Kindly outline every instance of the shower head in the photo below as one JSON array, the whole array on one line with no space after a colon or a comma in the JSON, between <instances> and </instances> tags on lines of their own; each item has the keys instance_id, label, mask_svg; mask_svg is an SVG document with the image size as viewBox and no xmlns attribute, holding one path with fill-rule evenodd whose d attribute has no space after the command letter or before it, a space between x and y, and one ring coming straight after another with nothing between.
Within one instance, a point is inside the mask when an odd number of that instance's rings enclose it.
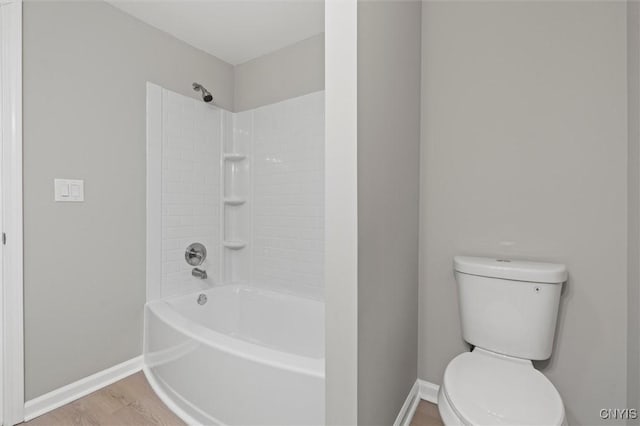
<instances>
[{"instance_id":1,"label":"shower head","mask_svg":"<svg viewBox=\"0 0 640 426\"><path fill-rule=\"evenodd\" d=\"M201 91L202 93L202 98L204 102L208 103L212 101L213 97L209 91L200 84L196 82L195 81L192 85L194 91Z\"/></svg>"}]
</instances>

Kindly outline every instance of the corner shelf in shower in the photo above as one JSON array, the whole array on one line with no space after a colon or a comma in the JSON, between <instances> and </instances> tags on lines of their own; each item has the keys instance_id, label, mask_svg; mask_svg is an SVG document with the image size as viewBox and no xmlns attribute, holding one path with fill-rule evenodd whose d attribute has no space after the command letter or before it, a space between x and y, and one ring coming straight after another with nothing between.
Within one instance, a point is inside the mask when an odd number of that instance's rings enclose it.
<instances>
[{"instance_id":1,"label":"corner shelf in shower","mask_svg":"<svg viewBox=\"0 0 640 426\"><path fill-rule=\"evenodd\" d=\"M223 247L233 250L239 250L245 247L246 246L246 242L238 240L239 241L224 241L223 245L225 246Z\"/></svg>"},{"instance_id":2,"label":"corner shelf in shower","mask_svg":"<svg viewBox=\"0 0 640 426\"><path fill-rule=\"evenodd\" d=\"M247 158L245 154L237 153L227 153L223 154L223 156L226 161L241 161Z\"/></svg>"},{"instance_id":3,"label":"corner shelf in shower","mask_svg":"<svg viewBox=\"0 0 640 426\"><path fill-rule=\"evenodd\" d=\"M246 203L246 199L238 197L229 197L224 199L224 203L225 205L234 206L238 206L242 205Z\"/></svg>"}]
</instances>

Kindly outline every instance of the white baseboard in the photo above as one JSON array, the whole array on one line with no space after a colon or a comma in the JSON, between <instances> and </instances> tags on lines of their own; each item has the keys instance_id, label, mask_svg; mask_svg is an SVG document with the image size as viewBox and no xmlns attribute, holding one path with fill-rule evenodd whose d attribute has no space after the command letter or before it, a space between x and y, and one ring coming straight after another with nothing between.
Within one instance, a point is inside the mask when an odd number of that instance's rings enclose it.
<instances>
[{"instance_id":1,"label":"white baseboard","mask_svg":"<svg viewBox=\"0 0 640 426\"><path fill-rule=\"evenodd\" d=\"M30 420L82 397L111 384L121 379L142 370L142 355L134 358L84 378L26 402L25 405L25 421Z\"/></svg>"},{"instance_id":2,"label":"white baseboard","mask_svg":"<svg viewBox=\"0 0 640 426\"><path fill-rule=\"evenodd\" d=\"M393 426L408 426L410 423L421 399L437 404L438 402L438 391L440 390L440 386L434 384L423 380L417 379L402 405L395 422L393 422Z\"/></svg>"},{"instance_id":3,"label":"white baseboard","mask_svg":"<svg viewBox=\"0 0 640 426\"><path fill-rule=\"evenodd\" d=\"M410 391L406 399L397 416L393 426L402 426L409 425L414 413L417 406L420 400L419 393L419 385L418 381L416 381Z\"/></svg>"},{"instance_id":4,"label":"white baseboard","mask_svg":"<svg viewBox=\"0 0 640 426\"><path fill-rule=\"evenodd\" d=\"M438 398L439 386L430 382L418 379L416 383L419 383L420 391L419 389L420 398L427 401L432 403L437 404Z\"/></svg>"},{"instance_id":5,"label":"white baseboard","mask_svg":"<svg viewBox=\"0 0 640 426\"><path fill-rule=\"evenodd\" d=\"M410 424L420 400L425 400L432 403L437 404L439 387L438 385L418 379L410 391L394 423L394 426L407 426Z\"/></svg>"}]
</instances>

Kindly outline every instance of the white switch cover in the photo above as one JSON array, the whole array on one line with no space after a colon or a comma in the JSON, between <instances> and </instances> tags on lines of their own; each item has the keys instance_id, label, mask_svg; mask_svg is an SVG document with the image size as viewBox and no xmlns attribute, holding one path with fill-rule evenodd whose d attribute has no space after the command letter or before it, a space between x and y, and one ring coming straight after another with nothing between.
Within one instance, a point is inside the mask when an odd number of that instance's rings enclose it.
<instances>
[{"instance_id":1,"label":"white switch cover","mask_svg":"<svg viewBox=\"0 0 640 426\"><path fill-rule=\"evenodd\" d=\"M84 180L56 179L54 179L54 199L58 202L84 202Z\"/></svg>"}]
</instances>

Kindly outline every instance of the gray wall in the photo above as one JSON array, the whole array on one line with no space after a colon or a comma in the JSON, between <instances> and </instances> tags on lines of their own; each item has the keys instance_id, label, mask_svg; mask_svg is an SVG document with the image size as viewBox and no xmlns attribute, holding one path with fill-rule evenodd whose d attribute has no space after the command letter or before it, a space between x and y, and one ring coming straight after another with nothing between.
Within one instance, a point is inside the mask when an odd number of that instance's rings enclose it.
<instances>
[{"instance_id":1,"label":"gray wall","mask_svg":"<svg viewBox=\"0 0 640 426\"><path fill-rule=\"evenodd\" d=\"M147 80L192 97L191 82L198 81L211 89L219 106L233 108L233 67L146 25L103 2L25 2L24 9L24 161L25 338L26 396L27 400L141 354L143 306L145 298L145 86ZM56 177L85 179L85 202L81 204L53 203L53 181Z\"/></svg>"},{"instance_id":2,"label":"gray wall","mask_svg":"<svg viewBox=\"0 0 640 426\"><path fill-rule=\"evenodd\" d=\"M570 278L564 289L554 352L550 361L537 364L563 396L570 424L599 424L599 408L627 406L627 121L626 4L622 2L426 2L423 6L421 237L419 378L439 384L448 361L468 348L461 337L452 259L455 254L505 256L567 263Z\"/></svg>"},{"instance_id":3,"label":"gray wall","mask_svg":"<svg viewBox=\"0 0 640 426\"><path fill-rule=\"evenodd\" d=\"M236 66L235 71L235 111L239 112L314 92L324 89L324 34L320 34Z\"/></svg>"},{"instance_id":4,"label":"gray wall","mask_svg":"<svg viewBox=\"0 0 640 426\"><path fill-rule=\"evenodd\" d=\"M627 43L628 111L628 233L629 237L628 248L628 338L627 366L628 370L627 397L627 407L635 407L640 409L640 274L640 5L637 1L627 2ZM632 424L640 424L639 418Z\"/></svg>"},{"instance_id":5,"label":"gray wall","mask_svg":"<svg viewBox=\"0 0 640 426\"><path fill-rule=\"evenodd\" d=\"M420 79L421 5L419 1L408 2L386 1L358 1L358 301L358 425L392 425L417 376L418 266L418 223L420 124Z\"/></svg>"}]
</instances>

